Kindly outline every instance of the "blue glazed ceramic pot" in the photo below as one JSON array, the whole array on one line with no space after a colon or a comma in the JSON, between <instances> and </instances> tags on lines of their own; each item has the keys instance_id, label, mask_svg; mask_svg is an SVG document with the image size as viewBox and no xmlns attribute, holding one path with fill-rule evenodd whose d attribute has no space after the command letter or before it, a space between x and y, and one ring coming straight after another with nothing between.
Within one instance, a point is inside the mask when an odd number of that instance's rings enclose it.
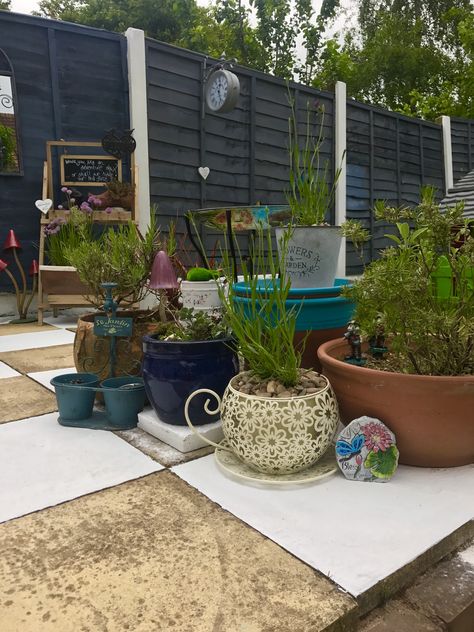
<instances>
[{"instance_id":1,"label":"blue glazed ceramic pot","mask_svg":"<svg viewBox=\"0 0 474 632\"><path fill-rule=\"evenodd\" d=\"M203 388L212 389L222 396L231 378L239 372L238 359L230 338L206 341L167 341L159 340L146 335L143 339L143 353L142 373L147 396L160 420L169 424L187 426L184 414L184 406L188 397L193 391ZM204 405L209 396L202 395L195 397L189 411L194 424L200 425L218 420L220 414L210 415L205 412Z\"/></svg>"}]
</instances>

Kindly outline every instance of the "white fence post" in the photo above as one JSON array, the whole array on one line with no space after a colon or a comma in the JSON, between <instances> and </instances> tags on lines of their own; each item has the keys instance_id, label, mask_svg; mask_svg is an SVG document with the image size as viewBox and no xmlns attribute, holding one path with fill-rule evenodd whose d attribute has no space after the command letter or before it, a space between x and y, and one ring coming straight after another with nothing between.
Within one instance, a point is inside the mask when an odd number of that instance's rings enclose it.
<instances>
[{"instance_id":1,"label":"white fence post","mask_svg":"<svg viewBox=\"0 0 474 632\"><path fill-rule=\"evenodd\" d=\"M335 87L335 150L334 167L336 172L340 168L340 175L335 190L335 224L339 226L345 221L346 217L346 121L346 83L337 80ZM346 239L343 237L341 249L338 261L337 277L346 277Z\"/></svg>"},{"instance_id":2,"label":"white fence post","mask_svg":"<svg viewBox=\"0 0 474 632\"><path fill-rule=\"evenodd\" d=\"M442 114L436 121L441 124L442 129L443 151L444 162L445 184L446 194L453 186L453 173L452 150L451 128L450 117Z\"/></svg>"},{"instance_id":3,"label":"white fence post","mask_svg":"<svg viewBox=\"0 0 474 632\"><path fill-rule=\"evenodd\" d=\"M128 28L125 34L127 40L128 56L129 103L130 111L130 123L137 146L134 155L136 170L136 185L137 189L136 206L136 217L139 229L142 233L146 232L150 222L150 195L149 172L148 137L146 65L145 42L144 30L133 28Z\"/></svg>"}]
</instances>

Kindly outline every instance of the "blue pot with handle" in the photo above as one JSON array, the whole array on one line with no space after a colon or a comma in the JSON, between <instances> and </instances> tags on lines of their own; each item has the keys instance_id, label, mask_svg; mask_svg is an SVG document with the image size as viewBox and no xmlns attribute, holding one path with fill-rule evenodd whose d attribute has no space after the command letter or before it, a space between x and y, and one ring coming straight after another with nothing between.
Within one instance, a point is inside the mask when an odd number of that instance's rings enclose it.
<instances>
[{"instance_id":1,"label":"blue pot with handle","mask_svg":"<svg viewBox=\"0 0 474 632\"><path fill-rule=\"evenodd\" d=\"M147 396L157 415L163 422L175 425L186 426L187 424L184 414L185 403L191 393L202 388L210 388L222 396L231 378L238 373L239 365L234 342L232 338L203 341L165 341L146 335L143 339L143 352L142 373ZM206 396L202 395L195 398L192 403L191 413L195 424L200 425L219 420L219 414L208 415L205 411Z\"/></svg>"}]
</instances>

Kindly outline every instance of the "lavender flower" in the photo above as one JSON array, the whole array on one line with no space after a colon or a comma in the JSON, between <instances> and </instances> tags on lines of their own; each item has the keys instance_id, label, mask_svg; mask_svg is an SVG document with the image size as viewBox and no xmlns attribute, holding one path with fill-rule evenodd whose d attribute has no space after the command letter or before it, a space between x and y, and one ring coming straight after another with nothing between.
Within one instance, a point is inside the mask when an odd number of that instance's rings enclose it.
<instances>
[{"instance_id":1,"label":"lavender flower","mask_svg":"<svg viewBox=\"0 0 474 632\"><path fill-rule=\"evenodd\" d=\"M72 190L70 189L66 189L66 193L69 195L72 195Z\"/></svg>"},{"instance_id":2,"label":"lavender flower","mask_svg":"<svg viewBox=\"0 0 474 632\"><path fill-rule=\"evenodd\" d=\"M93 211L93 210L87 202L83 202L80 207L80 210L86 213L92 213Z\"/></svg>"},{"instance_id":3,"label":"lavender flower","mask_svg":"<svg viewBox=\"0 0 474 632\"><path fill-rule=\"evenodd\" d=\"M113 208L111 207L107 207L105 210L105 211L107 214L111 214L113 212Z\"/></svg>"},{"instance_id":4,"label":"lavender flower","mask_svg":"<svg viewBox=\"0 0 474 632\"><path fill-rule=\"evenodd\" d=\"M61 192L66 193L68 191L67 187L62 187L61 190Z\"/></svg>"},{"instance_id":5,"label":"lavender flower","mask_svg":"<svg viewBox=\"0 0 474 632\"><path fill-rule=\"evenodd\" d=\"M56 234L60 231L62 225L66 223L66 221L62 218L55 218L55 219L51 221L48 225L45 226L44 231L45 236L48 236Z\"/></svg>"}]
</instances>

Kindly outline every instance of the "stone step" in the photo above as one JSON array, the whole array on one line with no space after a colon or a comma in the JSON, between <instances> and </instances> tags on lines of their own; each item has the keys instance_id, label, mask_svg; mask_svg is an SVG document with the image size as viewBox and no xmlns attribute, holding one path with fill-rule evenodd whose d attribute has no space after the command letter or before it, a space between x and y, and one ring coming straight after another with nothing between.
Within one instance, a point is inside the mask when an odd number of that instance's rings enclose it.
<instances>
[{"instance_id":1,"label":"stone step","mask_svg":"<svg viewBox=\"0 0 474 632\"><path fill-rule=\"evenodd\" d=\"M474 632L474 544L471 545L439 563L419 577L409 588L383 606L372 611L355 629L362 632Z\"/></svg>"}]
</instances>

